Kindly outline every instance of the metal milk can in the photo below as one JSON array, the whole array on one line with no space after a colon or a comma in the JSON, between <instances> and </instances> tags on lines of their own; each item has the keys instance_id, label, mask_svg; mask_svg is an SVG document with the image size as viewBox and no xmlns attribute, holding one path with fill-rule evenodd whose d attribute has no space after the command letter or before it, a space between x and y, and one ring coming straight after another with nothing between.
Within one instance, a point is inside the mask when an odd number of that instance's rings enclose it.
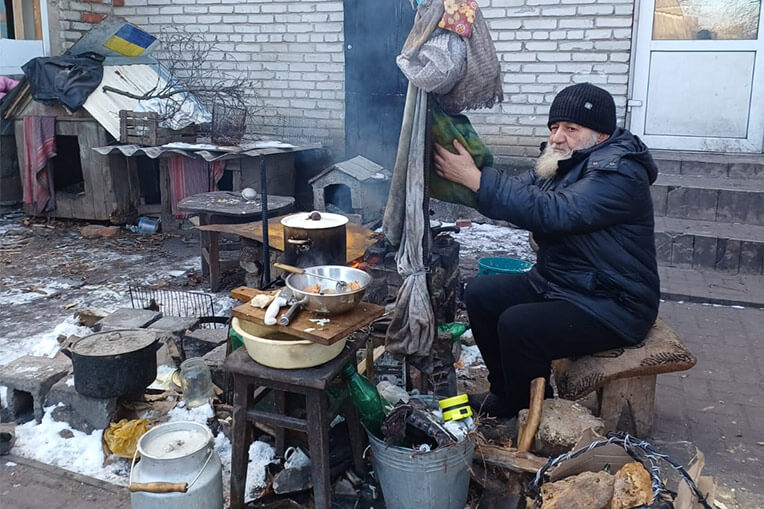
<instances>
[{"instance_id":1,"label":"metal milk can","mask_svg":"<svg viewBox=\"0 0 764 509\"><path fill-rule=\"evenodd\" d=\"M136 452L142 457L137 464L134 458L131 470L129 487L132 509L223 509L222 472L220 458L214 450L214 441L210 430L204 425L193 422L172 422L152 428L139 439Z\"/></svg>"}]
</instances>

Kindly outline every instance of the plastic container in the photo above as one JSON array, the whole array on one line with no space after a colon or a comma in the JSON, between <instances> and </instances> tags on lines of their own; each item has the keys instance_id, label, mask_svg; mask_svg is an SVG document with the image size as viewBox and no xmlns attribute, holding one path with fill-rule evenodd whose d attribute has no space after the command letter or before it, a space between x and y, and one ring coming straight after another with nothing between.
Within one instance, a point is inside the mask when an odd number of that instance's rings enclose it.
<instances>
[{"instance_id":1,"label":"plastic container","mask_svg":"<svg viewBox=\"0 0 764 509\"><path fill-rule=\"evenodd\" d=\"M529 262L515 258L507 257L489 257L478 260L478 276L487 275L519 273L525 272L531 269L533 264Z\"/></svg>"},{"instance_id":2,"label":"plastic container","mask_svg":"<svg viewBox=\"0 0 764 509\"><path fill-rule=\"evenodd\" d=\"M463 509L467 501L470 473L475 444L471 436L448 447L440 447L427 452L420 452L407 448L388 446L381 440L367 431L372 453L372 463L384 496L387 509Z\"/></svg>"},{"instance_id":3,"label":"plastic container","mask_svg":"<svg viewBox=\"0 0 764 509\"><path fill-rule=\"evenodd\" d=\"M281 369L298 369L317 366L337 357L342 351L346 343L346 337L330 345L325 345L287 335L271 328L233 317L231 323L232 329L240 336L250 357L257 362L269 367Z\"/></svg>"},{"instance_id":4,"label":"plastic container","mask_svg":"<svg viewBox=\"0 0 764 509\"><path fill-rule=\"evenodd\" d=\"M208 403L210 398L214 397L214 392L210 370L202 358L201 357L190 358L181 363L180 368L180 383L184 400L187 408L194 408Z\"/></svg>"},{"instance_id":5,"label":"plastic container","mask_svg":"<svg viewBox=\"0 0 764 509\"><path fill-rule=\"evenodd\" d=\"M141 458L139 462L133 465L130 476L131 492L131 509L223 509L222 471L220 458L214 450L214 441L210 430L204 425L193 422L173 422L153 427L138 440L137 450ZM145 491L131 491L144 485L144 489L152 489L148 483L187 483L187 492L173 491L164 493Z\"/></svg>"}]
</instances>

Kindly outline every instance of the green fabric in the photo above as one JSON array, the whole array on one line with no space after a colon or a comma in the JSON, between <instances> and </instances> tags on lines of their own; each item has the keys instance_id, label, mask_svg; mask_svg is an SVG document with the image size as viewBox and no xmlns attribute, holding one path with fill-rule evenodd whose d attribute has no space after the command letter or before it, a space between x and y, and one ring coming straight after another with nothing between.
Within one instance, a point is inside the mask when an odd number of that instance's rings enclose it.
<instances>
[{"instance_id":1,"label":"green fabric","mask_svg":"<svg viewBox=\"0 0 764 509\"><path fill-rule=\"evenodd\" d=\"M462 115L450 115L445 112L435 103L431 101L431 112L432 116L431 129L431 136L433 142L446 148L453 153L457 153L452 143L455 138L465 147L472 156L476 166L481 169L485 166L493 166L493 157L491 153L479 137L466 116ZM430 166L429 189L430 197L443 201L466 205L474 208L477 204L474 192L464 186L442 178L436 174L433 162Z\"/></svg>"}]
</instances>

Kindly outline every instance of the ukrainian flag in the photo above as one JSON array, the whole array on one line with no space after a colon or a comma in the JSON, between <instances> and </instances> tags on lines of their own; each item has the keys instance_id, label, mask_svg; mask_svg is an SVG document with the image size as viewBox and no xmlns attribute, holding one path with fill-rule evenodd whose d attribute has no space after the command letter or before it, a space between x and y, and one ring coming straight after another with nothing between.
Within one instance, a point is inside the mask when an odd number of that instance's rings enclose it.
<instances>
[{"instance_id":1,"label":"ukrainian flag","mask_svg":"<svg viewBox=\"0 0 764 509\"><path fill-rule=\"evenodd\" d=\"M104 43L105 47L116 52L129 57L136 57L141 55L149 46L156 41L155 37L141 30L133 25L125 24L112 36Z\"/></svg>"}]
</instances>

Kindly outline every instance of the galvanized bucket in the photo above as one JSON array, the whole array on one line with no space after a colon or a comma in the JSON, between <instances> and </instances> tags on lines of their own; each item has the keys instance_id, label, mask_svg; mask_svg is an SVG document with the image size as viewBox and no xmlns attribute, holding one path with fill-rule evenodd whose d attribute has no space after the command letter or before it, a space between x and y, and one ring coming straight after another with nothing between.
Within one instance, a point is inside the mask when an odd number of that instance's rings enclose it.
<instances>
[{"instance_id":1,"label":"galvanized bucket","mask_svg":"<svg viewBox=\"0 0 764 509\"><path fill-rule=\"evenodd\" d=\"M468 438L451 446L437 448L425 453L400 447L389 447L381 440L369 433L369 438L372 455L372 463L385 499L386 509L463 509L467 500L470 475L469 471L472 461L475 444L473 439Z\"/></svg>"}]
</instances>

